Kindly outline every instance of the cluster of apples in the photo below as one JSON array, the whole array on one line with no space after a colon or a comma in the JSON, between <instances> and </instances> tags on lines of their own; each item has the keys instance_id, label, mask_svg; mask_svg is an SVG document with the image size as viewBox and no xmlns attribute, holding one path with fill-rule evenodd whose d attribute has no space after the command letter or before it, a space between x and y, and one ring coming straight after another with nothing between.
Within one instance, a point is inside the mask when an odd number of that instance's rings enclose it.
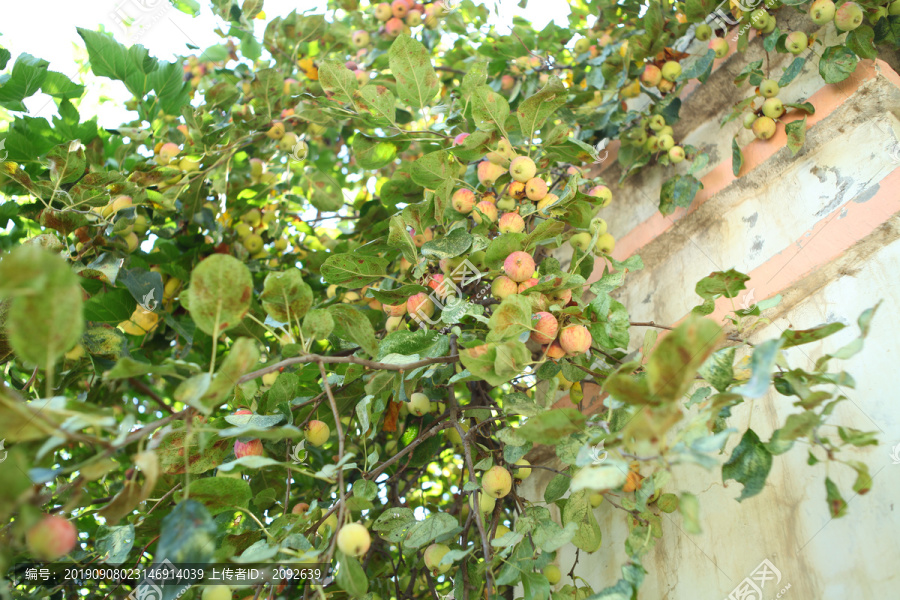
<instances>
[{"instance_id":1,"label":"cluster of apples","mask_svg":"<svg viewBox=\"0 0 900 600\"><path fill-rule=\"evenodd\" d=\"M847 32L852 31L861 26L865 13L861 5L852 1L844 2L838 8L832 0L817 0L810 5L809 14L812 21L818 25L824 25L832 21L839 32ZM895 0L887 6L880 6L869 13L869 20L873 24L883 17L900 15L900 2Z\"/></svg>"},{"instance_id":2,"label":"cluster of apples","mask_svg":"<svg viewBox=\"0 0 900 600\"><path fill-rule=\"evenodd\" d=\"M768 140L775 134L777 127L776 121L784 114L785 109L782 101L776 96L780 90L779 84L775 80L767 79L761 82L757 92L764 100L760 108L755 111L745 114L743 118L743 127L751 130L756 138L762 140Z\"/></svg>"},{"instance_id":3,"label":"cluster of apples","mask_svg":"<svg viewBox=\"0 0 900 600\"><path fill-rule=\"evenodd\" d=\"M141 238L149 230L149 222L144 215L137 212L134 216L134 222L124 227L120 227L115 230L115 235L122 238L125 243L125 250L129 253L133 252L138 248ZM119 213L128 209L132 209L134 206L132 197L127 195L120 195L110 200L104 207L92 207L91 211L105 222L113 222L119 218ZM83 244L91 237L87 227L82 227L74 232L79 241L75 245L76 251L80 253L83 248Z\"/></svg>"},{"instance_id":4,"label":"cluster of apples","mask_svg":"<svg viewBox=\"0 0 900 600\"><path fill-rule=\"evenodd\" d=\"M659 65L659 61L652 63L646 65L640 77L641 83L647 87L652 88L657 88L660 93L666 94L672 91L675 87L675 83L682 72L681 64L677 61L673 60L668 60Z\"/></svg>"},{"instance_id":5,"label":"cluster of apples","mask_svg":"<svg viewBox=\"0 0 900 600\"><path fill-rule=\"evenodd\" d=\"M662 152L667 154L669 161L674 164L682 162L686 156L684 148L676 144L673 135L673 128L667 124L664 116L660 114L655 114L641 119L638 126L627 130L622 138L623 144L642 146L648 151L652 153Z\"/></svg>"},{"instance_id":6,"label":"cluster of apples","mask_svg":"<svg viewBox=\"0 0 900 600\"><path fill-rule=\"evenodd\" d=\"M330 428L327 423L317 420L310 420L304 429L304 437L307 443L316 447L321 447L327 442L331 434ZM236 458L241 458L247 456L264 456L264 451L261 439L252 439L245 441L235 440L233 451ZM267 376L269 377L268 381L273 383L278 373L271 373L263 377L263 383L267 384ZM252 415L253 411L246 409L241 409L232 414L237 415Z\"/></svg>"},{"instance_id":7,"label":"cluster of apples","mask_svg":"<svg viewBox=\"0 0 900 600\"><path fill-rule=\"evenodd\" d=\"M265 242L261 234L277 217L274 209L261 210L257 208L251 208L243 214L233 228L244 249L248 252L251 259L261 259L269 257L264 247ZM288 242L283 236L272 241L273 250L281 253L287 250Z\"/></svg>"},{"instance_id":8,"label":"cluster of apples","mask_svg":"<svg viewBox=\"0 0 900 600\"><path fill-rule=\"evenodd\" d=\"M390 3L384 2L375 5L373 12L375 19L383 24L380 33L391 39L398 37L402 33L410 34L411 28L423 25L429 29L435 29L439 23L439 19L444 13L444 4L439 1L423 5L412 0L394 0ZM371 40L369 32L365 30L358 30L352 33L351 42L353 46L359 49L368 47Z\"/></svg>"},{"instance_id":9,"label":"cluster of apples","mask_svg":"<svg viewBox=\"0 0 900 600\"><path fill-rule=\"evenodd\" d=\"M309 150L308 143L294 132L287 130L284 121L275 121L264 134L269 138L277 142L278 149L286 153L290 153L295 161L302 162L307 158ZM261 182L268 185L277 181L277 176L265 172L263 163L255 166L251 163L251 176L256 178L253 183ZM293 109L286 109L282 116L293 116Z\"/></svg>"}]
</instances>

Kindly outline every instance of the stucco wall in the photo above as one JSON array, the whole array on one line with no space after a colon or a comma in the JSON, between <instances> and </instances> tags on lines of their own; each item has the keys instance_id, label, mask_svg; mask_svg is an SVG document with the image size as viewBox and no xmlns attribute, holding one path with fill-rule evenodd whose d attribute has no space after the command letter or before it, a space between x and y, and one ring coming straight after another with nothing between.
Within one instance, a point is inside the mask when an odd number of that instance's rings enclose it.
<instances>
[{"instance_id":1,"label":"stucco wall","mask_svg":"<svg viewBox=\"0 0 900 600\"><path fill-rule=\"evenodd\" d=\"M900 464L893 464L889 451L900 442L900 405L895 374L900 370L900 275L900 77L883 61L861 61L853 77L837 85L825 85L811 59L802 75L779 95L786 102L812 101L817 111L807 122L807 141L795 158L786 147L783 125L772 141L752 141L749 132L740 133L745 160L739 179L732 176L731 139L741 124L718 125L734 103L751 92L734 87L732 80L746 63L763 55L758 39L746 54L719 59L707 84L686 91L675 140L701 147L710 154L710 165L699 175L705 187L690 208L664 218L657 210L660 185L672 172L672 167L649 167L614 192L614 204L602 213L618 242L614 256L620 260L636 253L642 256L646 269L630 275L617 297L629 309L632 320L676 324L700 301L693 286L709 272L734 268L751 276L746 292L756 301L782 294L781 304L765 313L773 321L750 337L753 342L777 337L787 327L803 328L839 319L851 326L823 342L787 350L791 363L808 369L818 357L857 336L856 317L883 299L863 351L842 365L857 381L856 389L842 388L849 399L837 408L830 422L879 432L880 446L842 453L842 459L866 461L874 480L872 491L861 497L850 492L855 473L839 465L809 467L803 443L775 459L763 493L739 503L740 484L723 485L720 469L677 468L666 491L689 491L700 497L702 534L685 534L679 513L663 514L663 538L643 561L649 572L639 596L645 599L722 600L766 558L782 573L779 585L768 583L762 600L778 597L798 599L898 598L900 532ZM626 556L623 545L627 532L622 513L605 502L595 512L604 536L602 549L587 558L583 554L575 572L598 590L616 582ZM749 425L765 441L795 408L782 396L772 394L736 407L729 422L738 431L725 448L724 461ZM850 506L848 516L831 520L825 501L825 475L837 482ZM538 502L553 473L536 470L522 488L526 496ZM587 413L599 410L604 397L588 386L582 406ZM619 177L613 147L602 173L614 182ZM722 298L711 318L722 321L732 302ZM530 455L548 466L559 466L539 447ZM566 573L574 558L574 550L558 559ZM643 329L633 334L632 349L642 343Z\"/></svg>"}]
</instances>

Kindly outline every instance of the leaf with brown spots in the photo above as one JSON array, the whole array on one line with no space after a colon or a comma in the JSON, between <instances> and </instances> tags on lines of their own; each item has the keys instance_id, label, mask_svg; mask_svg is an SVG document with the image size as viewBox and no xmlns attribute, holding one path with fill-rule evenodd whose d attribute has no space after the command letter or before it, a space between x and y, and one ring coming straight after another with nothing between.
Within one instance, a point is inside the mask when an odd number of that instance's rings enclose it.
<instances>
[{"instance_id":1,"label":"leaf with brown spots","mask_svg":"<svg viewBox=\"0 0 900 600\"><path fill-rule=\"evenodd\" d=\"M429 53L423 45L406 34L402 34L393 42L389 51L389 62L390 68L397 82L397 93L401 100L414 107L420 109L429 104L439 90L440 84L432 65Z\"/></svg>"}]
</instances>

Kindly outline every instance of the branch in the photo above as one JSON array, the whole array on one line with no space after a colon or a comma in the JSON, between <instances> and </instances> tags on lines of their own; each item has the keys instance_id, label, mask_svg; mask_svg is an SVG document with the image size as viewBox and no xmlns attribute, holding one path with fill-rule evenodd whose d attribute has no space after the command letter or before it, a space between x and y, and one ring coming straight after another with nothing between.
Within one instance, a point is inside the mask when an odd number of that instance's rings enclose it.
<instances>
[{"instance_id":1,"label":"branch","mask_svg":"<svg viewBox=\"0 0 900 600\"><path fill-rule=\"evenodd\" d=\"M674 330L674 327L656 324L653 320L648 322L630 322L630 326L645 327L652 327L656 328L670 331ZM735 336L729 335L725 338L731 341L742 343L746 343L750 344L744 340Z\"/></svg>"},{"instance_id":2,"label":"branch","mask_svg":"<svg viewBox=\"0 0 900 600\"><path fill-rule=\"evenodd\" d=\"M322 361L317 361L322 380L332 411L335 420L335 424L338 437L338 484L340 500L338 504L339 508L338 517L338 528L342 528L344 524L346 496L345 490L343 473L344 443L344 435L339 412L330 385L327 380L327 375ZM331 561L337 539L337 535L333 535L325 561L328 565Z\"/></svg>"},{"instance_id":3,"label":"branch","mask_svg":"<svg viewBox=\"0 0 900 600\"><path fill-rule=\"evenodd\" d=\"M373 361L353 356L342 357L338 356L324 356L313 354L308 354L287 359L258 370L249 373L240 378L236 384L241 384L290 365L313 362L321 364L330 363L345 363L358 364L372 369L383 370L404 371L439 363L455 363L459 357L457 353L450 356L433 358L405 364L390 364Z\"/></svg>"}]
</instances>

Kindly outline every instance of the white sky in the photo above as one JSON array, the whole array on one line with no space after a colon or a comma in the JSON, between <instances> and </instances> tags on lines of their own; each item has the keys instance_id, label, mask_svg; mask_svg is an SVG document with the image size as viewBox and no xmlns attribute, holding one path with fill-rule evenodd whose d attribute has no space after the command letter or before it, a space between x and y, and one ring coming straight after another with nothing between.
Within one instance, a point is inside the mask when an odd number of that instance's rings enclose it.
<instances>
[{"instance_id":1,"label":"white sky","mask_svg":"<svg viewBox=\"0 0 900 600\"><path fill-rule=\"evenodd\" d=\"M0 36L0 46L7 48L14 56L7 67L7 71L20 53L26 52L50 62L50 69L64 73L78 83L88 83L87 94L79 107L83 121L97 115L102 126L115 127L133 118L133 114L121 107L130 96L122 83L80 74L75 58L84 58L83 42L74 28L96 29L101 25L114 33L115 39L124 44L140 43L148 48L151 55L164 60L173 60L176 55L194 53L185 44L193 44L202 50L222 41L214 32L217 24L228 30L223 22L212 14L209 0L198 0L203 10L196 19L173 8L167 0L31 0L11 3L4 7ZM508 29L514 15L520 14L541 30L551 19L566 27L569 10L565 0L531 0L525 10L517 6L518 0L475 0L491 9L493 23L502 31ZM326 4L325 0L265 0L264 9L268 19L286 15L292 10L309 10L321 12ZM55 105L49 97L39 94L26 101L31 116L40 116L48 119L56 113ZM137 25L126 30L120 23L117 14L134 17ZM261 39L266 22L255 21L257 39Z\"/></svg>"}]
</instances>

